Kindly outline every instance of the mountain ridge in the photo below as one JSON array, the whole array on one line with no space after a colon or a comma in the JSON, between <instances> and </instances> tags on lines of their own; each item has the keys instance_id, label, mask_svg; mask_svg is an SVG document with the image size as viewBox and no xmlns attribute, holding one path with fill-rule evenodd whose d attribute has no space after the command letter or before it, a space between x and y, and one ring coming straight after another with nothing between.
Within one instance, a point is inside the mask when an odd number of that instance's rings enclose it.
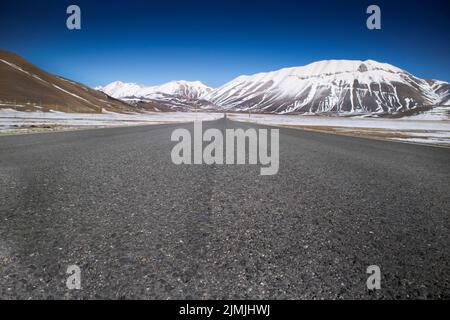
<instances>
[{"instance_id":1,"label":"mountain ridge","mask_svg":"<svg viewBox=\"0 0 450 320\"><path fill-rule=\"evenodd\" d=\"M392 65L371 60L322 60L304 66L285 68L279 70L239 76L218 88L212 88L199 81L189 81L181 80L168 82L157 86L149 86L118 81L93 89L78 82L48 73L16 54L0 49L0 108L11 108L23 111L51 111L100 113L104 111L117 112L170 111L184 111L201 110L206 111L253 112L283 114L389 114L408 113L437 106L450 106L450 83L432 79L421 79L404 70Z\"/></svg>"},{"instance_id":2,"label":"mountain ridge","mask_svg":"<svg viewBox=\"0 0 450 320\"><path fill-rule=\"evenodd\" d=\"M178 95L193 99L200 98L214 89L199 81L174 80L160 85L150 86L134 83L125 83L121 81L115 81L105 86L99 86L94 89L101 91L117 98L151 98L155 95L165 94Z\"/></svg>"},{"instance_id":3,"label":"mountain ridge","mask_svg":"<svg viewBox=\"0 0 450 320\"><path fill-rule=\"evenodd\" d=\"M215 108L228 111L245 111L277 113L283 114L290 113L318 114L323 113L389 113L406 112L420 107L436 105L450 105L450 84L444 81L421 79L402 69L390 64L369 60L325 60L314 62L304 66L283 68L275 71L258 73L251 75L242 75L215 89L210 88L201 98L201 105L205 108ZM168 95L163 100L147 94L145 98L149 101L163 102L170 105L172 97ZM188 101L182 106L187 109L192 101ZM109 91L104 91L115 97L120 97ZM140 97L131 95L133 100ZM126 86L131 84L121 84Z\"/></svg>"}]
</instances>

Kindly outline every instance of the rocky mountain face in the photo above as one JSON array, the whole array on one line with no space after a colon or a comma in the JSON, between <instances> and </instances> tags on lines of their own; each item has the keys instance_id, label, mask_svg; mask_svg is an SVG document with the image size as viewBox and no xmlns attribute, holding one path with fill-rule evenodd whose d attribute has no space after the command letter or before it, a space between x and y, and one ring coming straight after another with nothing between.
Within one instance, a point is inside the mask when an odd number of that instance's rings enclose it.
<instances>
[{"instance_id":1,"label":"rocky mountain face","mask_svg":"<svg viewBox=\"0 0 450 320\"><path fill-rule=\"evenodd\" d=\"M206 95L205 99L228 110L246 111L250 109L255 111L277 113L345 113L401 112L418 107L445 103L449 103L449 84L442 82L431 82L418 78L403 70L391 65L369 60L365 61L331 60L317 62L303 67L289 68L267 73L239 77Z\"/></svg>"},{"instance_id":2,"label":"rocky mountain face","mask_svg":"<svg viewBox=\"0 0 450 320\"><path fill-rule=\"evenodd\" d=\"M429 82L432 88L433 88L433 92L437 94L438 98L437 105L442 105L449 106L450 104L450 83L445 82L436 80L429 80Z\"/></svg>"}]
</instances>

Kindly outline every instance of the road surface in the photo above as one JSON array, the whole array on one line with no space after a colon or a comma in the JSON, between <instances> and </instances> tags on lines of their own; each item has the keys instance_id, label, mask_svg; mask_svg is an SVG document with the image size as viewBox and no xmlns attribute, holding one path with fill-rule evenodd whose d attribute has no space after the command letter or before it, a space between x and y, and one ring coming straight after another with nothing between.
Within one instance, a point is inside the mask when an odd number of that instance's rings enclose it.
<instances>
[{"instance_id":1,"label":"road surface","mask_svg":"<svg viewBox=\"0 0 450 320\"><path fill-rule=\"evenodd\" d=\"M280 172L274 176L261 176L259 165L173 165L169 156L174 143L170 141L171 132L179 127L192 128L192 124L101 129L69 132L0 137L0 299L7 299L100 299L295 299L450 298L450 232L449 228L450 200L450 149L348 137L280 128ZM366 286L366 268L375 264L381 268L381 290L370 292ZM67 267L74 264L80 266L82 289L78 291L66 289ZM205 123L203 127L227 128L255 126L221 120Z\"/></svg>"}]
</instances>

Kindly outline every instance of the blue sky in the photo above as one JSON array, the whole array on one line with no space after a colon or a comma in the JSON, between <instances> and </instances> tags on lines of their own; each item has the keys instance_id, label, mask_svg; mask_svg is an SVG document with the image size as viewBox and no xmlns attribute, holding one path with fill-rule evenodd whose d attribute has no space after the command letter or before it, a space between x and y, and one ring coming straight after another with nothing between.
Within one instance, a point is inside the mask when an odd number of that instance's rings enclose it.
<instances>
[{"instance_id":1,"label":"blue sky","mask_svg":"<svg viewBox=\"0 0 450 320\"><path fill-rule=\"evenodd\" d=\"M372 59L393 64L421 77L450 81L450 46L449 35L450 25L448 0L373 1L357 0L272 1L236 0L146 1L39 0L33 1L17 0L11 1L5 0L0 3L0 48L16 52L48 71L93 86L106 84L115 80L153 85L173 80L200 80L216 88L239 75L276 70L283 67L298 66L322 59ZM80 5L82 12L82 31L69 31L66 27L66 7L71 4ZM366 28L366 7L371 4L378 4L382 11L382 31L371 31Z\"/></svg>"}]
</instances>

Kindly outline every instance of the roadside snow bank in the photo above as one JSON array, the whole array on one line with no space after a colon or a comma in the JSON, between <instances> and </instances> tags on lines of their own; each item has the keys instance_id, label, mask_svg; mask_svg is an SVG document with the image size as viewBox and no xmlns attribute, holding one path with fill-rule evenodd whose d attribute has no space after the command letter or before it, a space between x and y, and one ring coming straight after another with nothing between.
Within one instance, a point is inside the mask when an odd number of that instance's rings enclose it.
<instances>
[{"instance_id":1,"label":"roadside snow bank","mask_svg":"<svg viewBox=\"0 0 450 320\"><path fill-rule=\"evenodd\" d=\"M419 118L407 120L399 119L363 118L341 117L282 115L242 114L227 114L229 119L236 121L255 123L264 125L283 126L329 132L371 137L382 138L391 140L443 145L450 145L450 121L424 120Z\"/></svg>"},{"instance_id":2,"label":"roadside snow bank","mask_svg":"<svg viewBox=\"0 0 450 320\"><path fill-rule=\"evenodd\" d=\"M24 129L44 127L48 126L55 127L95 127L120 126L141 125L164 124L190 122L195 120L208 121L219 119L223 117L223 113L210 113L174 112L166 113L158 112L154 112L130 114L122 114L105 111L101 114L67 113L54 111L52 112L22 112L11 109L0 109L0 133L10 133L19 132Z\"/></svg>"}]
</instances>

